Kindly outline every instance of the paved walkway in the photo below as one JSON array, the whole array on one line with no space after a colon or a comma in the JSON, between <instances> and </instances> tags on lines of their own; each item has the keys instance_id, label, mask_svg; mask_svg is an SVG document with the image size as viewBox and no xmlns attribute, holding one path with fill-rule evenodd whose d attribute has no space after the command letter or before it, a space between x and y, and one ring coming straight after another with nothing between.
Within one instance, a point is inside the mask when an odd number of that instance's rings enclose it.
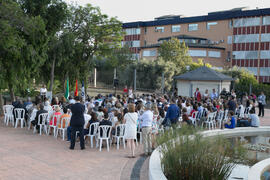
<instances>
[{"instance_id":1,"label":"paved walkway","mask_svg":"<svg viewBox=\"0 0 270 180\"><path fill-rule=\"evenodd\" d=\"M119 180L140 179L144 180L148 179L148 160L139 156L134 159L125 158L129 152L122 147L117 151L114 145L108 153L104 147L101 153L96 149L90 149L89 142L86 146L86 150L82 151L80 150L79 143L77 143L74 151L68 150L69 143L61 140L61 138L56 139L51 136L33 134L33 132L25 129L7 127L3 125L2 117L1 119L0 126L0 180L19 180L54 179L54 180L61 179L75 179L82 180L86 179L111 180ZM270 110L266 110L264 118L260 118L262 126L270 126ZM137 154L143 153L141 144L137 149Z\"/></svg>"},{"instance_id":2,"label":"paved walkway","mask_svg":"<svg viewBox=\"0 0 270 180\"><path fill-rule=\"evenodd\" d=\"M105 147L100 153L97 149L90 149L88 141L88 143L85 150L80 150L79 143L76 143L75 150L72 151L68 149L69 143L60 139L61 138L56 139L51 136L33 134L33 132L25 129L6 127L1 121L0 126L0 180L21 180L28 179L26 180L47 179L83 179L99 179L120 180L131 179L131 175L135 164L141 157L139 156L135 159L130 159L126 157L128 153L127 148L125 151L121 145L120 150L116 150L115 146L112 147L108 153ZM142 148L141 145L137 148L137 154L142 153ZM148 166L144 166L144 168L148 168ZM136 175L140 177L140 173ZM139 172L144 170L139 169Z\"/></svg>"}]
</instances>

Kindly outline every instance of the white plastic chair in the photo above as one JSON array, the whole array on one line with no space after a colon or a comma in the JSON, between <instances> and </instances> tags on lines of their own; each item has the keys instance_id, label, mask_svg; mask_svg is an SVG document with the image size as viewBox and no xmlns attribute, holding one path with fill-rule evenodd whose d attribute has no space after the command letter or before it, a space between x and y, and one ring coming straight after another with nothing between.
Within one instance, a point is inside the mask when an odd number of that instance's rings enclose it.
<instances>
[{"instance_id":1,"label":"white plastic chair","mask_svg":"<svg viewBox=\"0 0 270 180\"><path fill-rule=\"evenodd\" d=\"M56 139L59 133L60 130L60 134L62 131L62 139L65 140L65 131L67 131L67 128L70 121L70 117L63 117L60 124L60 128L59 129L57 125Z\"/></svg>"},{"instance_id":2,"label":"white plastic chair","mask_svg":"<svg viewBox=\"0 0 270 180\"><path fill-rule=\"evenodd\" d=\"M138 125L137 129L137 133L135 141L136 141L136 145L138 146L138 143L137 136L139 133L140 143L141 145L142 143L142 132L140 127Z\"/></svg>"},{"instance_id":3,"label":"white plastic chair","mask_svg":"<svg viewBox=\"0 0 270 180\"><path fill-rule=\"evenodd\" d=\"M25 116L25 110L22 108L16 108L14 109L15 115L15 119L16 123L15 124L15 128L17 128L18 123L20 120L21 128L23 128L24 122L26 125L26 122L24 118Z\"/></svg>"},{"instance_id":4,"label":"white plastic chair","mask_svg":"<svg viewBox=\"0 0 270 180\"><path fill-rule=\"evenodd\" d=\"M4 122L8 127L8 123L11 122L14 127L14 120L13 109L14 109L13 105L5 105L3 106L4 118Z\"/></svg>"},{"instance_id":5,"label":"white plastic chair","mask_svg":"<svg viewBox=\"0 0 270 180\"><path fill-rule=\"evenodd\" d=\"M198 113L198 111L194 111L191 116L190 118L189 116L189 118L196 127L197 125L197 120L196 120Z\"/></svg>"},{"instance_id":6,"label":"white plastic chair","mask_svg":"<svg viewBox=\"0 0 270 180\"><path fill-rule=\"evenodd\" d=\"M220 110L218 113L217 117L217 121L219 126L219 130L221 127L224 116L224 111Z\"/></svg>"},{"instance_id":7,"label":"white plastic chair","mask_svg":"<svg viewBox=\"0 0 270 180\"><path fill-rule=\"evenodd\" d=\"M107 151L109 151L109 141L110 139L112 126L102 125L103 126L99 126L98 129L98 139L100 143L99 144L99 149L101 152L102 144L103 140L106 140L107 146ZM102 133L101 135L101 131L102 129Z\"/></svg>"},{"instance_id":8,"label":"white plastic chair","mask_svg":"<svg viewBox=\"0 0 270 180\"><path fill-rule=\"evenodd\" d=\"M39 132L40 136L42 133L42 129L44 130L47 135L47 127L46 123L47 121L48 113L41 113L43 114L39 114L38 118L38 122L37 124L39 125L40 133ZM35 125L33 133L37 132L36 131L36 127Z\"/></svg>"},{"instance_id":9,"label":"white plastic chair","mask_svg":"<svg viewBox=\"0 0 270 180\"><path fill-rule=\"evenodd\" d=\"M225 122L228 121L228 110L225 110L224 115L224 120Z\"/></svg>"},{"instance_id":10,"label":"white plastic chair","mask_svg":"<svg viewBox=\"0 0 270 180\"><path fill-rule=\"evenodd\" d=\"M93 140L94 136L96 138L97 133L99 124L99 122L95 122L97 123L92 123L89 128L89 133L86 135L84 136L90 137L90 147L93 148ZM93 133L91 130L93 126Z\"/></svg>"},{"instance_id":11,"label":"white plastic chair","mask_svg":"<svg viewBox=\"0 0 270 180\"><path fill-rule=\"evenodd\" d=\"M36 114L38 110L35 108L32 110L30 117L29 115L28 129L29 130L30 130L31 124L31 122L35 120ZM48 118L48 117L47 116L47 118Z\"/></svg>"},{"instance_id":12,"label":"white plastic chair","mask_svg":"<svg viewBox=\"0 0 270 180\"><path fill-rule=\"evenodd\" d=\"M120 124L116 126L115 129L115 135L111 136L116 139L117 145L117 149L119 149L119 146L121 138L122 138L123 142L123 146L125 150L125 136L124 138L125 130L125 124Z\"/></svg>"},{"instance_id":13,"label":"white plastic chair","mask_svg":"<svg viewBox=\"0 0 270 180\"><path fill-rule=\"evenodd\" d=\"M209 113L205 122L204 120L202 123L202 128L205 123L207 128L208 127L209 130L214 128L214 124L213 120L214 116L214 113Z\"/></svg>"},{"instance_id":14,"label":"white plastic chair","mask_svg":"<svg viewBox=\"0 0 270 180\"><path fill-rule=\"evenodd\" d=\"M61 115L53 115L52 120L52 125L49 125L49 129L47 134L49 135L50 129L51 128L53 128L54 133L54 137L56 137L56 133L57 127L59 123ZM56 117L56 125L54 125L54 120Z\"/></svg>"}]
</instances>

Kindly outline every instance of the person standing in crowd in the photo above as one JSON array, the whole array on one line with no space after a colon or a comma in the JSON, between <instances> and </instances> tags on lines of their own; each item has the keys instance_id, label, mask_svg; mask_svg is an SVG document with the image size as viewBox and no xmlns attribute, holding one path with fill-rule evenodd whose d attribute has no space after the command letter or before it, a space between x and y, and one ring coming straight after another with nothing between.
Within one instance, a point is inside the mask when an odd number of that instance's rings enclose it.
<instances>
[{"instance_id":1,"label":"person standing in crowd","mask_svg":"<svg viewBox=\"0 0 270 180\"><path fill-rule=\"evenodd\" d=\"M166 124L170 123L169 124L175 125L177 122L179 118L180 114L179 108L175 103L175 99L172 99L171 102L170 106L168 108L165 119L167 119L164 121L168 123Z\"/></svg>"},{"instance_id":2,"label":"person standing in crowd","mask_svg":"<svg viewBox=\"0 0 270 180\"><path fill-rule=\"evenodd\" d=\"M204 99L210 98L209 97L208 89L206 89L204 94L203 95Z\"/></svg>"},{"instance_id":3,"label":"person standing in crowd","mask_svg":"<svg viewBox=\"0 0 270 180\"><path fill-rule=\"evenodd\" d=\"M128 97L132 99L133 97L133 90L131 86L128 91Z\"/></svg>"},{"instance_id":4,"label":"person standing in crowd","mask_svg":"<svg viewBox=\"0 0 270 180\"><path fill-rule=\"evenodd\" d=\"M70 107L72 114L70 122L71 130L71 140L70 149L73 150L75 146L75 139L76 131L79 131L80 135L80 146L82 150L85 149L83 128L85 123L84 116L85 107L80 102L80 97L76 95L75 100L77 102Z\"/></svg>"},{"instance_id":5,"label":"person standing in crowd","mask_svg":"<svg viewBox=\"0 0 270 180\"><path fill-rule=\"evenodd\" d=\"M261 93L258 98L259 108L259 112L258 116L260 116L264 117L264 107L266 104L266 95L265 97L264 92L261 92Z\"/></svg>"},{"instance_id":6,"label":"person standing in crowd","mask_svg":"<svg viewBox=\"0 0 270 180\"><path fill-rule=\"evenodd\" d=\"M138 113L135 112L135 104L131 103L128 106L128 114L127 112L124 116L125 130L125 134L124 136L127 141L128 148L129 146L131 151L131 156L129 157L135 158L135 145L134 140L136 139L137 133L137 127Z\"/></svg>"},{"instance_id":7,"label":"person standing in crowd","mask_svg":"<svg viewBox=\"0 0 270 180\"><path fill-rule=\"evenodd\" d=\"M152 134L152 130L153 112L151 110L151 103L146 103L145 108L145 112L144 112L141 117L142 121L141 127L142 125L142 137L144 148L144 155L150 155L152 151L152 143L151 138Z\"/></svg>"},{"instance_id":8,"label":"person standing in crowd","mask_svg":"<svg viewBox=\"0 0 270 180\"><path fill-rule=\"evenodd\" d=\"M229 111L231 111L235 112L236 108L236 103L234 99L234 96L231 96L228 103L228 107Z\"/></svg>"},{"instance_id":9,"label":"person standing in crowd","mask_svg":"<svg viewBox=\"0 0 270 180\"><path fill-rule=\"evenodd\" d=\"M199 103L201 100L201 94L198 87L197 89L196 87L196 90L194 94L194 96Z\"/></svg>"},{"instance_id":10,"label":"person standing in crowd","mask_svg":"<svg viewBox=\"0 0 270 180\"><path fill-rule=\"evenodd\" d=\"M217 99L218 98L218 94L217 94L215 89L213 89L211 95L210 93L211 100Z\"/></svg>"},{"instance_id":11,"label":"person standing in crowd","mask_svg":"<svg viewBox=\"0 0 270 180\"><path fill-rule=\"evenodd\" d=\"M46 97L47 89L46 90L46 85L44 84L40 90L40 96L42 97L42 101L44 101Z\"/></svg>"},{"instance_id":12,"label":"person standing in crowd","mask_svg":"<svg viewBox=\"0 0 270 180\"><path fill-rule=\"evenodd\" d=\"M127 95L128 93L128 89L126 85L123 90L124 95Z\"/></svg>"}]
</instances>

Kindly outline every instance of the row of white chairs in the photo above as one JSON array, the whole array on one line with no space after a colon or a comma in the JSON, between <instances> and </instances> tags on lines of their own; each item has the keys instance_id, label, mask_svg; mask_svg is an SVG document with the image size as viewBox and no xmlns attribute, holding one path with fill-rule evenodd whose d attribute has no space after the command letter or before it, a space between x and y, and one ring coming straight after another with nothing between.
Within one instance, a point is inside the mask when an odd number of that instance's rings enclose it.
<instances>
[{"instance_id":1,"label":"row of white chairs","mask_svg":"<svg viewBox=\"0 0 270 180\"><path fill-rule=\"evenodd\" d=\"M218 112L212 112L207 115L206 120L202 121L201 124L203 128L204 124L209 130L212 129L217 128L217 122L219 126L219 128L221 128L222 122L228 120L228 110L225 110L225 112L221 110ZM202 112L201 114L198 114L198 111L194 111L196 112L193 112L190 118L190 119L195 127L196 126L199 124L196 122L201 121L202 116Z\"/></svg>"},{"instance_id":2,"label":"row of white chairs","mask_svg":"<svg viewBox=\"0 0 270 180\"><path fill-rule=\"evenodd\" d=\"M15 110L13 105L5 105L3 106L4 118L4 123L8 126L9 122L10 123L17 128L19 122L21 126L22 129L25 123L26 126L25 115L25 109L21 108L15 108ZM14 110L14 115L13 113Z\"/></svg>"}]
</instances>

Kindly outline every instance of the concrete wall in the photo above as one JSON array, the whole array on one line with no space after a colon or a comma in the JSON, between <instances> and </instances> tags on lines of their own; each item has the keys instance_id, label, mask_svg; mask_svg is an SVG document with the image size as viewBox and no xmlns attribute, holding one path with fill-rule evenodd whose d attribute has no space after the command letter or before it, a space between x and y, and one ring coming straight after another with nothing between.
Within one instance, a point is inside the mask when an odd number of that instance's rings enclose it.
<instances>
[{"instance_id":1,"label":"concrete wall","mask_svg":"<svg viewBox=\"0 0 270 180\"><path fill-rule=\"evenodd\" d=\"M216 89L217 90L215 91L220 93L223 88L226 88L227 91L230 90L230 81L222 81L224 82L216 81L193 81L179 80L177 81L178 95L181 96L190 96L190 94L193 98L196 88L199 88L200 93L201 91L202 96L207 88L208 90L209 95L212 91L212 89Z\"/></svg>"}]
</instances>

